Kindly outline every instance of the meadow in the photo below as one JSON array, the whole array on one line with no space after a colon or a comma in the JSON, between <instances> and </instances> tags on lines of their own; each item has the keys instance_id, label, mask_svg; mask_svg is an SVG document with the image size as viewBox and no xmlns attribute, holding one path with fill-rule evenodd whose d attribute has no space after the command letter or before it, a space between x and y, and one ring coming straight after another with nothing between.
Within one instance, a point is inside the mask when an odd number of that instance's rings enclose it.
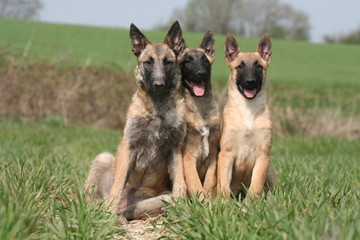
<instances>
[{"instance_id":1,"label":"meadow","mask_svg":"<svg viewBox=\"0 0 360 240\"><path fill-rule=\"evenodd\" d=\"M84 198L83 186L91 160L100 152L107 151L114 153L122 134L120 125L105 120L100 124L83 120L92 117L91 109L96 107L109 109L101 115L111 114L119 108L118 115L111 117L116 119L125 114L127 100L131 95L131 89L115 90L114 84L127 85L131 79L136 60L130 50L128 29L104 28L51 24L0 19L0 97L8 101L0 109L0 231L1 239L112 239L126 236L126 232L106 210L105 206L88 204ZM164 238L177 239L358 239L360 235L360 170L360 106L360 80L360 45L332 45L285 41L273 39L273 58L268 74L267 88L273 113L274 135L272 151L272 163L279 177L277 189L253 207L244 206L241 201L233 200L223 204L217 202L201 203L195 199L179 199L175 206L169 206L164 217L153 221L154 231ZM225 36L216 36L216 59L213 71L213 79L217 96L220 102L224 101L228 71L223 58L223 47ZM68 89L73 89L73 95L81 94L80 98L75 97L65 104L74 107L66 110L76 113L83 107L82 102L89 103L88 93L99 92L107 97L96 96L97 103L88 104L77 121L67 121L61 104L57 106L55 94L61 95ZM197 47L203 34L184 32L188 47ZM259 39L245 39L237 37L240 47L246 51L253 51ZM18 106L10 105L11 93L17 92L13 97L21 99L29 91L31 96L25 100L34 104ZM162 41L166 33L162 31L143 31L152 42ZM47 107L46 102L50 102L51 111L39 114L39 118L31 118L31 108ZM3 110L7 105L19 111L26 109L27 116L15 116ZM60 86L50 82L69 82L61 86L60 93L51 90ZM122 102L113 107L109 105L115 98Z\"/></svg>"}]
</instances>

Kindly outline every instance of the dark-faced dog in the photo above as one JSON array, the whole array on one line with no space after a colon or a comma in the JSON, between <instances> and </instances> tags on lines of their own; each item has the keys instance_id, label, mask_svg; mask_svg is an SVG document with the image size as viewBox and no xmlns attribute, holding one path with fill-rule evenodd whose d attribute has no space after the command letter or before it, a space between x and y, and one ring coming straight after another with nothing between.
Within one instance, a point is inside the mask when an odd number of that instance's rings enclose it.
<instances>
[{"instance_id":1,"label":"dark-faced dog","mask_svg":"<svg viewBox=\"0 0 360 240\"><path fill-rule=\"evenodd\" d=\"M242 52L233 36L229 34L226 39L225 46L225 58L230 71L230 78L228 88L228 100L224 110L222 122L222 134L220 144L221 149L218 160L218 183L217 187L218 193L225 197L229 197L231 191L237 196L240 192L245 192L244 186L249 190L247 196L255 196L259 195L263 192L265 181L270 188L274 187L276 176L270 165L270 151L272 140L272 126L269 108L266 102L265 84L266 72L271 60L272 47L270 38L268 34L264 34L259 43L255 52Z\"/></svg>"},{"instance_id":2,"label":"dark-faced dog","mask_svg":"<svg viewBox=\"0 0 360 240\"><path fill-rule=\"evenodd\" d=\"M182 75L182 82L185 89L185 98L187 110L186 116L187 132L182 149L185 178L189 195L199 194L200 199L210 196L216 186L216 161L219 149L220 129L220 115L216 104L212 96L211 73L211 67L214 60L214 37L212 32L208 31L205 35L201 43L199 48L191 49L186 48L179 61Z\"/></svg>"},{"instance_id":3,"label":"dark-faced dog","mask_svg":"<svg viewBox=\"0 0 360 240\"><path fill-rule=\"evenodd\" d=\"M130 36L133 52L137 59L138 64L135 71L137 90L132 98L132 102L127 113L127 120L124 131L124 136L119 146L115 157L108 153L103 153L97 156L93 162L86 185L86 189L100 200L106 199L106 203L111 206L111 211L116 214L122 214L127 220L144 218L162 213L163 200L171 201L171 197L177 197L186 195L186 184L184 178L181 148L186 132L185 114L186 110L181 83L181 74L176 57L184 51L185 45L180 26L176 21L170 29L163 43L151 43L133 23L130 28Z\"/></svg>"}]
</instances>

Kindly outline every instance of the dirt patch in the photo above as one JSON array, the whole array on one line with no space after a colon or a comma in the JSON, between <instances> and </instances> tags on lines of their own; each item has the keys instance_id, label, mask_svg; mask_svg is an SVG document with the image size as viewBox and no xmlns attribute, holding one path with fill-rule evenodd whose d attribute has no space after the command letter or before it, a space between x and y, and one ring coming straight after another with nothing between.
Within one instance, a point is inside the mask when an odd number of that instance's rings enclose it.
<instances>
[{"instance_id":1,"label":"dirt patch","mask_svg":"<svg viewBox=\"0 0 360 240\"><path fill-rule=\"evenodd\" d=\"M52 64L40 61L36 62L29 62L23 57L0 51L0 119L10 117L25 120L35 120L50 117L59 117L64 119L65 123L83 123L99 127L123 128L126 120L126 112L135 88L135 84L134 79L123 73L106 68L81 66L77 67L63 67L59 64Z\"/></svg>"},{"instance_id":2,"label":"dirt patch","mask_svg":"<svg viewBox=\"0 0 360 240\"><path fill-rule=\"evenodd\" d=\"M322 136L341 138L349 140L355 140L360 139L360 116L355 114L348 116L344 116L340 109L321 109L317 108L303 109L272 107L273 124L273 128L276 134L284 136L295 135L303 135L309 137L324 137Z\"/></svg>"},{"instance_id":3,"label":"dirt patch","mask_svg":"<svg viewBox=\"0 0 360 240\"><path fill-rule=\"evenodd\" d=\"M143 240L143 239L150 240L157 239L162 236L160 225L161 223L161 219L157 218L158 219L137 220L131 221L121 226L127 231L127 232L126 236L121 236L114 239L122 240L124 239Z\"/></svg>"},{"instance_id":4,"label":"dirt patch","mask_svg":"<svg viewBox=\"0 0 360 240\"><path fill-rule=\"evenodd\" d=\"M23 120L35 120L50 117L59 117L67 123L83 123L97 127L123 129L126 121L126 113L135 89L135 80L127 74L109 68L81 66L75 67L61 67L61 63L53 64L42 61L29 61L24 57L0 50L0 120L10 117ZM352 140L360 139L360 117L359 113L345 116L340 109L301 108L283 107L270 104L273 122L273 131L275 135L302 135L312 137L329 136ZM226 89L214 92L221 110L225 105L227 97Z\"/></svg>"}]
</instances>

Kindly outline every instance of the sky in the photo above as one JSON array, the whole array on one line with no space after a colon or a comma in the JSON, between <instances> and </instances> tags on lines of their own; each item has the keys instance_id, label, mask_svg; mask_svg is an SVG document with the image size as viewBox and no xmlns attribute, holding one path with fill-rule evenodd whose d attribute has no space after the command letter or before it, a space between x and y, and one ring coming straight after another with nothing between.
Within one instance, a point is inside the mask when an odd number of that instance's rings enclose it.
<instances>
[{"instance_id":1,"label":"sky","mask_svg":"<svg viewBox=\"0 0 360 240\"><path fill-rule=\"evenodd\" d=\"M85 25L113 27L128 28L131 23L135 23L140 29L149 30L158 24L168 23L167 22L175 8L183 8L186 4L188 0L138 0L132 1L110 0L42 0L44 6L39 15L39 20L47 22L63 23ZM306 12L310 18L311 31L310 33L312 42L322 42L324 35L345 34L360 27L360 0L280 0L280 2L289 3L296 9Z\"/></svg>"}]
</instances>

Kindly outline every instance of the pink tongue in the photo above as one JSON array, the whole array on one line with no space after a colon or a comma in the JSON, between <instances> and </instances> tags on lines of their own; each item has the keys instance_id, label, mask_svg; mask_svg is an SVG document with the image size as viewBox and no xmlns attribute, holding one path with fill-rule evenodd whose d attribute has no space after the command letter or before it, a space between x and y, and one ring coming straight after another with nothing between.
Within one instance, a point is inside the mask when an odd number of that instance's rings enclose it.
<instances>
[{"instance_id":1,"label":"pink tongue","mask_svg":"<svg viewBox=\"0 0 360 240\"><path fill-rule=\"evenodd\" d=\"M193 86L193 91L196 96L203 96L205 92L205 87L203 83L196 85L195 83Z\"/></svg>"},{"instance_id":2,"label":"pink tongue","mask_svg":"<svg viewBox=\"0 0 360 240\"><path fill-rule=\"evenodd\" d=\"M256 89L252 89L254 90L244 90L244 93L247 98L253 98L254 97L256 93Z\"/></svg>"}]
</instances>

